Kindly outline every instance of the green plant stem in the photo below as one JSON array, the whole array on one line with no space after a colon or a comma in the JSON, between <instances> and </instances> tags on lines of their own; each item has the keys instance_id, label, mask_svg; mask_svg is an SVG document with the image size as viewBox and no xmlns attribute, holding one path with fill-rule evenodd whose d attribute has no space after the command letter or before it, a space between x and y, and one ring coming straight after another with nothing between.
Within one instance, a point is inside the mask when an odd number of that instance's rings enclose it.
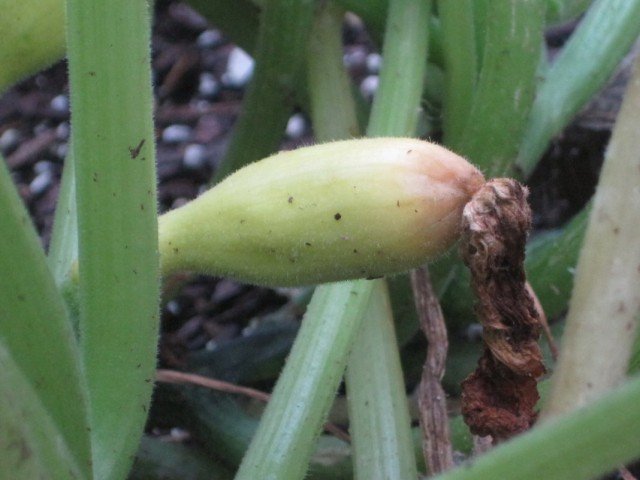
<instances>
[{"instance_id":1,"label":"green plant stem","mask_svg":"<svg viewBox=\"0 0 640 480\"><path fill-rule=\"evenodd\" d=\"M341 378L347 358L348 348L359 328L371 293L371 281L363 280L351 283L351 288L345 290L339 283L318 287L309 306L291 353L271 399L264 413L259 427L238 471L237 480L262 478L299 479L304 477L312 451L314 441L317 437ZM334 322L332 318L341 318L342 322Z\"/></svg>"},{"instance_id":2,"label":"green plant stem","mask_svg":"<svg viewBox=\"0 0 640 480\"><path fill-rule=\"evenodd\" d=\"M293 109L297 76L301 74L307 47L307 39L311 25L314 2L310 0L266 0L261 16L261 20L255 56L256 64L252 80L246 92L243 104L243 109L238 119L226 154L214 177L214 184L234 171L249 163L269 155L278 148L288 119Z\"/></svg>"},{"instance_id":3,"label":"green plant stem","mask_svg":"<svg viewBox=\"0 0 640 480\"><path fill-rule=\"evenodd\" d=\"M78 239L77 210L75 192L75 170L72 152L70 151L65 160L63 173L57 203L48 257L49 265L58 288L62 287L71 278L73 266L78 257Z\"/></svg>"},{"instance_id":4,"label":"green plant stem","mask_svg":"<svg viewBox=\"0 0 640 480\"><path fill-rule=\"evenodd\" d=\"M546 23L552 25L557 24L561 24L577 17L586 11L593 2L593 0L544 0L547 6L546 11Z\"/></svg>"},{"instance_id":5,"label":"green plant stem","mask_svg":"<svg viewBox=\"0 0 640 480\"><path fill-rule=\"evenodd\" d=\"M349 361L346 378L350 417L350 430L353 440L353 455L356 479L408 479L417 477L416 462L412 444L408 406L405 394L405 389L395 336L392 316L386 283L382 280L376 280L372 296L366 313L367 321L362 327L353 348Z\"/></svg>"},{"instance_id":6,"label":"green plant stem","mask_svg":"<svg viewBox=\"0 0 640 480\"><path fill-rule=\"evenodd\" d=\"M541 53L544 9L540 2L533 0L511 0L487 3L486 32L483 44L482 63L472 107L466 122L466 128L459 143L450 145L454 150L468 157L489 177L503 174L509 169L513 158L517 153L521 136L524 131L534 96L537 81L535 75Z\"/></svg>"},{"instance_id":7,"label":"green plant stem","mask_svg":"<svg viewBox=\"0 0 640 480\"><path fill-rule=\"evenodd\" d=\"M11 354L2 341L0 343L0 479L29 480L37 478L45 478L55 480L77 480L90 478L86 464L80 465L77 458L69 448L70 446L61 435L62 431L49 411L41 401L41 395L36 391L36 387L14 361Z\"/></svg>"},{"instance_id":8,"label":"green plant stem","mask_svg":"<svg viewBox=\"0 0 640 480\"><path fill-rule=\"evenodd\" d=\"M516 164L522 176L526 177L532 172L552 137L562 130L579 110L604 84L640 33L640 0L596 0L557 58L550 67L544 80L538 90L520 148Z\"/></svg>"},{"instance_id":9,"label":"green plant stem","mask_svg":"<svg viewBox=\"0 0 640 480\"><path fill-rule=\"evenodd\" d=\"M367 324L354 343L348 366L347 385L349 400L349 414L353 432L352 440L356 478L365 479L387 478L408 479L417 477L415 456L411 448L410 419L407 408L404 384L386 284L379 280L369 308L369 320L375 320L372 325ZM419 0L392 0L389 5L383 50L384 66L381 73L379 88L374 101L367 131L368 136L397 135L411 135L415 132L428 50L428 22L431 3ZM406 55L406 51L412 51L411 58Z\"/></svg>"},{"instance_id":10,"label":"green plant stem","mask_svg":"<svg viewBox=\"0 0 640 480\"><path fill-rule=\"evenodd\" d=\"M336 3L341 6L347 11L353 12L363 20L374 39L378 44L382 44L382 38L385 30L389 5L389 0L375 0L371 1L351 0L336 0ZM440 20L436 17L430 15L428 28L429 36L429 60L434 63L441 66L444 62L443 57L443 44L440 25Z\"/></svg>"},{"instance_id":11,"label":"green plant stem","mask_svg":"<svg viewBox=\"0 0 640 480\"><path fill-rule=\"evenodd\" d=\"M412 136L416 128L424 75L426 68L426 57L428 41L428 21L431 1L392 0L390 3L382 55L385 63L380 75L378 91L375 97L367 130L367 136ZM410 57L405 52L412 52Z\"/></svg>"},{"instance_id":12,"label":"green plant stem","mask_svg":"<svg viewBox=\"0 0 640 480\"><path fill-rule=\"evenodd\" d=\"M37 72L61 58L64 54L65 47L64 28L64 0L1 0L0 32L2 32L2 41L0 49L0 94L22 78Z\"/></svg>"},{"instance_id":13,"label":"green plant stem","mask_svg":"<svg viewBox=\"0 0 640 480\"><path fill-rule=\"evenodd\" d=\"M574 282L574 273L580 251L582 246L590 212L590 208L588 204L564 226L558 230L540 234L529 242L525 264L527 276L547 315L551 319L557 318L567 310Z\"/></svg>"},{"instance_id":14,"label":"green plant stem","mask_svg":"<svg viewBox=\"0 0 640 480\"><path fill-rule=\"evenodd\" d=\"M353 96L351 94L350 80L343 66L342 57L342 26L343 10L327 1L317 12L311 36L309 41L308 76L312 121L318 141L325 142L359 136L359 129ZM323 104L330 100L332 109ZM328 92L332 92L332 97L326 99Z\"/></svg>"},{"instance_id":15,"label":"green plant stem","mask_svg":"<svg viewBox=\"0 0 640 480\"><path fill-rule=\"evenodd\" d=\"M127 478L131 480L230 480L234 477L229 470L207 456L198 446L162 440L154 437L143 436L132 470Z\"/></svg>"},{"instance_id":16,"label":"green plant stem","mask_svg":"<svg viewBox=\"0 0 640 480\"><path fill-rule=\"evenodd\" d=\"M444 140L446 145L454 145L458 144L463 133L471 108L474 92L477 73L477 67L474 22L473 17L473 2L469 0L460 0L456 2L441 0L438 3L442 29L442 39L444 46L445 90L443 121Z\"/></svg>"},{"instance_id":17,"label":"green plant stem","mask_svg":"<svg viewBox=\"0 0 640 480\"><path fill-rule=\"evenodd\" d=\"M89 476L91 460L89 437L87 431L86 391L80 368L80 356L63 301L57 290L38 237L27 212L12 182L4 160L0 158L0 236L0 271L4 272L0 277L0 339L12 357L10 361L16 364L28 382L57 429L61 442L67 444L83 474ZM37 425L32 425L30 419L25 419L25 428L39 429ZM6 449L11 444L0 442ZM0 450L0 458L6 455Z\"/></svg>"},{"instance_id":18,"label":"green plant stem","mask_svg":"<svg viewBox=\"0 0 640 480\"><path fill-rule=\"evenodd\" d=\"M89 393L94 476L102 480L123 478L130 467L145 421L153 384L158 326L159 270L157 239L155 160L150 63L150 29L149 6L146 2L69 0L67 7L68 42L73 134L71 146L75 160L79 235L79 278L81 322L81 345Z\"/></svg>"},{"instance_id":19,"label":"green plant stem","mask_svg":"<svg viewBox=\"0 0 640 480\"><path fill-rule=\"evenodd\" d=\"M640 60L637 60L606 154L577 268L574 288L559 362L554 373L551 397L544 412L545 417L557 415L589 402L621 382L626 375L637 323L635 317L640 308L637 286L640 279L640 224L637 220L637 212L640 208L640 193L637 188L640 183L640 142L637 135L640 122Z\"/></svg>"},{"instance_id":20,"label":"green plant stem","mask_svg":"<svg viewBox=\"0 0 640 480\"><path fill-rule=\"evenodd\" d=\"M577 480L597 478L616 467L638 458L640 454L640 411L637 407L640 402L640 379L636 379L589 406L580 409L568 415L541 425L523 435L496 448L470 463L445 474L434 478L438 480L488 480L512 478L520 480Z\"/></svg>"},{"instance_id":21,"label":"green plant stem","mask_svg":"<svg viewBox=\"0 0 640 480\"><path fill-rule=\"evenodd\" d=\"M279 380L271 402L262 417L258 433L254 436L249 452L243 461L241 469L246 478L257 478L258 468L274 463L273 440L280 430L276 422L280 419L281 412L308 407L302 402L302 395L309 395L309 388L314 389L316 398L324 399L321 404L314 402L313 419L298 417L293 425L287 422L289 429L308 431L307 435L296 443L290 442L286 445L281 445L277 455L290 461L271 466L273 478L302 478L323 419L327 416L330 405L345 367L349 350L360 325L372 288L372 282L359 281L326 285L317 288L310 303L300 331L294 345L295 356L292 354ZM318 11L314 24L310 44L309 67L313 125L320 140L346 136L352 128L356 128L354 103L349 93L348 82L342 63L341 27L342 11L327 4ZM310 367L327 369L324 375L331 381L309 382L311 372L306 370ZM304 365L301 355L316 355L318 363ZM330 340L335 336L341 339L329 348L324 339ZM343 101L335 103L336 111L331 108L334 104L332 95L337 93ZM346 306L329 315L337 304ZM303 390L291 388L300 384L307 386ZM326 124L329 115L333 115L331 122ZM274 402L279 402L279 409L274 408ZM322 72L321 78L313 78ZM354 305L345 304L345 299Z\"/></svg>"}]
</instances>

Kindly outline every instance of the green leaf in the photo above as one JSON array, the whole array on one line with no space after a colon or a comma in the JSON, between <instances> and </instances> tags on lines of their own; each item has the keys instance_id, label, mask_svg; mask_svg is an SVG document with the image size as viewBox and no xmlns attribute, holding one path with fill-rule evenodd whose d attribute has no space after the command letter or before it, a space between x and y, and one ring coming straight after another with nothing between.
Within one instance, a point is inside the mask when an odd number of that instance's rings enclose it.
<instances>
[{"instance_id":1,"label":"green leaf","mask_svg":"<svg viewBox=\"0 0 640 480\"><path fill-rule=\"evenodd\" d=\"M304 477L317 438L341 379L347 359L348 349L358 331L372 290L372 281L361 280L349 283L349 288L345 288L340 284L331 284L318 287L303 319L300 331L272 397L263 415L258 429L244 458L237 475L237 480L263 478L292 480Z\"/></svg>"},{"instance_id":2,"label":"green leaf","mask_svg":"<svg viewBox=\"0 0 640 480\"><path fill-rule=\"evenodd\" d=\"M16 480L28 480L44 478L54 480L77 480L89 478L86 467L80 468L73 453L70 449L64 434L41 401L31 382L14 361L4 343L0 341L0 478Z\"/></svg>"},{"instance_id":3,"label":"green leaf","mask_svg":"<svg viewBox=\"0 0 640 480\"><path fill-rule=\"evenodd\" d=\"M587 407L580 409L560 418L536 426L533 430L499 446L487 453L456 469L434 478L434 480L488 480L503 479L534 480L585 480L599 477L618 466L640 458L640 402L640 379L636 379Z\"/></svg>"},{"instance_id":4,"label":"green leaf","mask_svg":"<svg viewBox=\"0 0 640 480\"><path fill-rule=\"evenodd\" d=\"M363 324L350 356L346 378L350 425L356 479L408 479L417 477L416 461L410 427L411 423L394 329L393 320L386 283L376 279L372 296L366 314L367 321Z\"/></svg>"},{"instance_id":5,"label":"green leaf","mask_svg":"<svg viewBox=\"0 0 640 480\"><path fill-rule=\"evenodd\" d=\"M590 8L582 21L549 69L545 78L537 93L520 148L516 164L522 175L526 177L532 172L552 137L561 131L580 109L604 84L640 33L640 0L597 0Z\"/></svg>"},{"instance_id":6,"label":"green leaf","mask_svg":"<svg viewBox=\"0 0 640 480\"><path fill-rule=\"evenodd\" d=\"M42 247L26 210L14 187L3 160L0 160L0 222L0 271L5 272L0 277L0 338L32 387L76 458L77 462L85 475L90 471L90 452L85 403L85 391L80 369L80 357L64 304L48 268Z\"/></svg>"},{"instance_id":7,"label":"green leaf","mask_svg":"<svg viewBox=\"0 0 640 480\"><path fill-rule=\"evenodd\" d=\"M247 164L267 156L277 149L281 140L287 121L293 110L297 78L302 72L312 18L314 2L310 0L267 0L261 13L261 21L255 56L256 64L251 83L248 88L243 103L243 109L238 120L225 157L215 174L214 183L222 179L232 172Z\"/></svg>"},{"instance_id":8,"label":"green leaf","mask_svg":"<svg viewBox=\"0 0 640 480\"><path fill-rule=\"evenodd\" d=\"M466 156L489 177L504 174L510 167L513 158L517 153L521 136L525 128L536 87L536 70L541 57L544 8L538 0L507 0L487 3L486 31L484 41L482 63L472 107L460 142L449 146L454 150Z\"/></svg>"},{"instance_id":9,"label":"green leaf","mask_svg":"<svg viewBox=\"0 0 640 480\"><path fill-rule=\"evenodd\" d=\"M72 117L72 149L74 157L78 209L81 346L89 392L94 475L102 480L123 478L129 469L142 432L151 395L155 368L158 324L159 274L157 238L155 158L150 65L150 22L148 2L69 0L67 4L68 43Z\"/></svg>"}]
</instances>

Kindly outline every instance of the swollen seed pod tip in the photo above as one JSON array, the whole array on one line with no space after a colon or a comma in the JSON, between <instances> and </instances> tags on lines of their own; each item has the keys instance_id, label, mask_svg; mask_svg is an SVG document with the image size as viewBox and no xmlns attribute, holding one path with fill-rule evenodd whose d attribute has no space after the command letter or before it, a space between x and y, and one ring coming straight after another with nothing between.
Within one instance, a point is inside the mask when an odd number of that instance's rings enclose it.
<instances>
[{"instance_id":1,"label":"swollen seed pod tip","mask_svg":"<svg viewBox=\"0 0 640 480\"><path fill-rule=\"evenodd\" d=\"M463 158L433 143L407 138L375 138L334 142L279 153L241 169L193 201L160 217L159 236L163 274L184 270L229 277L249 283L276 286L304 285L357 278L376 277L404 271L433 259L448 249L458 236L461 213L465 204L484 182L482 174Z\"/></svg>"}]
</instances>

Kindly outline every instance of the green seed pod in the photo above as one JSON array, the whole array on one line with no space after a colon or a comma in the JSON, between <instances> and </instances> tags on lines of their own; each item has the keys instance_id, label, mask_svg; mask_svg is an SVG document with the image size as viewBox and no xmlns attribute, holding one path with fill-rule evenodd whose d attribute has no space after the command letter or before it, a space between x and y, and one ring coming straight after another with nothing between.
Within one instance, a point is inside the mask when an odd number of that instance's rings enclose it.
<instances>
[{"instance_id":1,"label":"green seed pod","mask_svg":"<svg viewBox=\"0 0 640 480\"><path fill-rule=\"evenodd\" d=\"M248 283L277 286L293 286L367 277L376 277L408 270L442 254L458 237L462 209L471 196L484 182L483 175L463 158L435 144L408 138L374 138L334 142L280 153L241 169L195 200L160 217L159 238L162 268L164 275L185 270L233 278Z\"/></svg>"}]
</instances>

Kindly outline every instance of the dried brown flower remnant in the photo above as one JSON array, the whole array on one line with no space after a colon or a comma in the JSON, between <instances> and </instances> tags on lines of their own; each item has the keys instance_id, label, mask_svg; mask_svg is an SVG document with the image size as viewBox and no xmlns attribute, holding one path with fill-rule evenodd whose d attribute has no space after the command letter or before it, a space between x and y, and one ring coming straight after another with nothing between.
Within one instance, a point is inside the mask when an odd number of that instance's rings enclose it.
<instances>
[{"instance_id":1,"label":"dried brown flower remnant","mask_svg":"<svg viewBox=\"0 0 640 480\"><path fill-rule=\"evenodd\" d=\"M531 213L526 201L527 189L514 180L508 179L496 179L488 182L475 194L463 211L461 254L471 272L473 289L477 297L476 312L482 325L485 350L476 370L462 382L462 413L473 434L485 436L490 435L497 440L506 439L529 428L536 419L535 405L538 399L537 380L545 372L540 349L537 342L541 330L540 315L528 290L523 266L525 243L531 224Z\"/></svg>"}]
</instances>

